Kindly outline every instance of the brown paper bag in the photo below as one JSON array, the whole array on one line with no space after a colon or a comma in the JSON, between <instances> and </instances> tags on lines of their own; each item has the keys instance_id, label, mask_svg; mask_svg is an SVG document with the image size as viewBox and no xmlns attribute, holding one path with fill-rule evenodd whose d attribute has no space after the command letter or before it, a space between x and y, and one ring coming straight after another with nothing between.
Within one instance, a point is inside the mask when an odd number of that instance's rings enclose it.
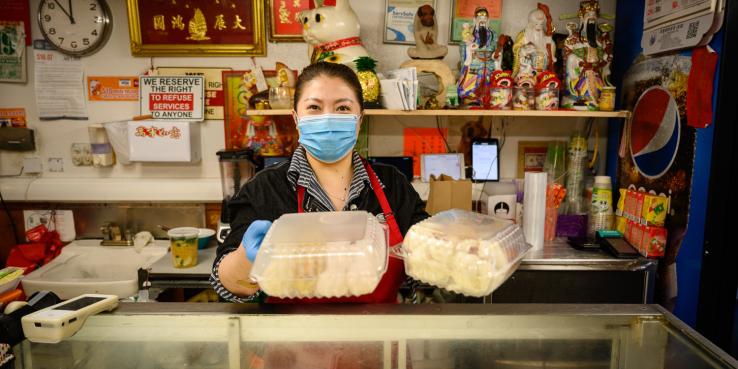
<instances>
[{"instance_id":1,"label":"brown paper bag","mask_svg":"<svg viewBox=\"0 0 738 369\"><path fill-rule=\"evenodd\" d=\"M472 184L470 180L454 180L450 177L442 174L438 179L431 175L430 182L430 189L428 199L426 206L426 210L431 216L442 211L455 208L464 210L471 211L472 207Z\"/></svg>"}]
</instances>

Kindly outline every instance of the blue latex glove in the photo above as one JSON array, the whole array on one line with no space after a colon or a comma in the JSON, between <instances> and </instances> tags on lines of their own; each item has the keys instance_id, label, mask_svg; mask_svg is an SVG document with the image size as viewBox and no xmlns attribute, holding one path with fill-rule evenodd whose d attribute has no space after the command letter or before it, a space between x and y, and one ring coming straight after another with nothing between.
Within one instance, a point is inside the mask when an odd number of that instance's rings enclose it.
<instances>
[{"instance_id":1,"label":"blue latex glove","mask_svg":"<svg viewBox=\"0 0 738 369\"><path fill-rule=\"evenodd\" d=\"M242 239L242 246L244 249L247 259L252 263L253 263L265 236L272 224L272 221L261 220L257 220L252 222L246 231Z\"/></svg>"}]
</instances>

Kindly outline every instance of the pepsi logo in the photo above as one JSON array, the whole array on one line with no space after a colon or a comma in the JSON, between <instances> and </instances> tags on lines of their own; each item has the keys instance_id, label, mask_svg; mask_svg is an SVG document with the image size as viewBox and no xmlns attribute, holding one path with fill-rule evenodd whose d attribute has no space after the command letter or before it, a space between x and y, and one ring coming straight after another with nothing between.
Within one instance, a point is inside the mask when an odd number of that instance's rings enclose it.
<instances>
[{"instance_id":1,"label":"pepsi logo","mask_svg":"<svg viewBox=\"0 0 738 369\"><path fill-rule=\"evenodd\" d=\"M630 148L631 156L639 172L644 176L650 179L658 178L667 172L673 163L679 148L680 132L681 126L678 105L668 90L660 86L655 86L646 90L639 98L635 106L630 124Z\"/></svg>"}]
</instances>

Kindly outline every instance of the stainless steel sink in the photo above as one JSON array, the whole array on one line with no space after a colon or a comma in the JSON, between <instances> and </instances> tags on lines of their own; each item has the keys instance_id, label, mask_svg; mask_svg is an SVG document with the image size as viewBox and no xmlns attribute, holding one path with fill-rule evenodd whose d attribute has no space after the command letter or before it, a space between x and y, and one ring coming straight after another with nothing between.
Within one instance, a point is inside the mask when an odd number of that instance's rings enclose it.
<instances>
[{"instance_id":1,"label":"stainless steel sink","mask_svg":"<svg viewBox=\"0 0 738 369\"><path fill-rule=\"evenodd\" d=\"M132 246L117 247L113 246L100 246L100 239L97 240L77 240L65 246L59 256L47 264L24 277L22 283L25 294L29 295L40 290L51 290L64 300L86 293L93 293L112 294L124 298L137 294L138 268L146 268L168 253L169 240L158 240L142 249L141 253L137 253Z\"/></svg>"}]
</instances>

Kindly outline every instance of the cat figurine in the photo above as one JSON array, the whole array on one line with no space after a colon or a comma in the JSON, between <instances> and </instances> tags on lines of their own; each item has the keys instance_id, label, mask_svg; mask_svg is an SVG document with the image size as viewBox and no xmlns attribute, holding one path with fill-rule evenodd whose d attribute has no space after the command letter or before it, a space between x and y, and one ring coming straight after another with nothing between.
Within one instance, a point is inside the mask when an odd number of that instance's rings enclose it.
<instances>
[{"instance_id":1,"label":"cat figurine","mask_svg":"<svg viewBox=\"0 0 738 369\"><path fill-rule=\"evenodd\" d=\"M368 52L364 47L359 36L360 28L358 17L351 7L348 0L325 0L322 6L314 7L314 2L310 1L310 10L301 11L298 18L303 26L302 34L305 41L314 47L311 63L321 62L321 61L344 64L356 70L355 61L362 57L368 57Z\"/></svg>"}]
</instances>

